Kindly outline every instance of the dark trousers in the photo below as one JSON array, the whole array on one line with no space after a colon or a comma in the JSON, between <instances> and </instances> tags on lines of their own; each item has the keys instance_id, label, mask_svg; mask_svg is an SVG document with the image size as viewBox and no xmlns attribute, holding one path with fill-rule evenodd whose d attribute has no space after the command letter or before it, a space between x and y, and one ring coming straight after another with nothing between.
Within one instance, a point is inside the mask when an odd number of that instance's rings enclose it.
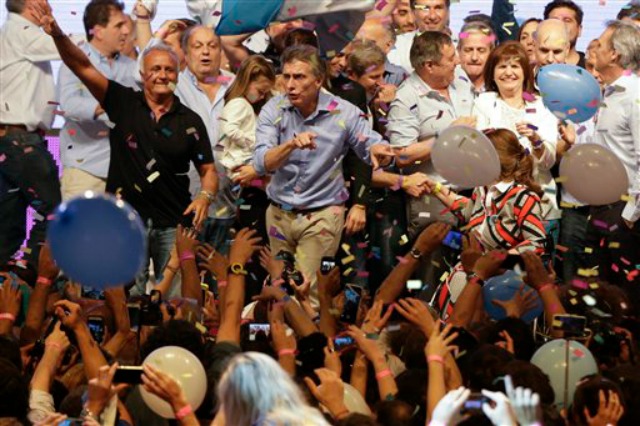
<instances>
[{"instance_id":1,"label":"dark trousers","mask_svg":"<svg viewBox=\"0 0 640 426\"><path fill-rule=\"evenodd\" d=\"M566 208L562 210L562 215L560 233L560 239L561 245L568 249L565 253L559 253L562 257L562 278L563 282L568 283L576 276L578 269L587 267L589 263L589 255L584 251L587 246L587 234L589 211L589 206L576 208Z\"/></svg>"},{"instance_id":2,"label":"dark trousers","mask_svg":"<svg viewBox=\"0 0 640 426\"><path fill-rule=\"evenodd\" d=\"M636 223L632 230L624 223L621 214L626 202L620 201L613 204L603 206L591 207L589 224L587 230L587 247L592 249L589 259L589 267L599 266L599 277L609 283L622 287L627 293L634 309L640 308L640 274L633 272L640 263L640 223Z\"/></svg>"},{"instance_id":3,"label":"dark trousers","mask_svg":"<svg viewBox=\"0 0 640 426\"><path fill-rule=\"evenodd\" d=\"M25 132L8 134L0 138L0 264L7 262L20 247L26 236L26 210L30 205L36 212L34 225L30 232L24 259L36 269L40 248L46 238L47 218L61 201L61 193L58 169L52 156L47 149L46 141L38 134Z\"/></svg>"}]
</instances>

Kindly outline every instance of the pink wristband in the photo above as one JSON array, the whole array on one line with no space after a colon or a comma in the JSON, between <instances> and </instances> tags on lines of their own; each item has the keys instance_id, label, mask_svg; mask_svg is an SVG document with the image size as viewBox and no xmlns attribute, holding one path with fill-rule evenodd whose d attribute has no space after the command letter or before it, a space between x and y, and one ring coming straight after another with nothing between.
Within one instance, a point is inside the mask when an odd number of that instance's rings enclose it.
<instances>
[{"instance_id":1,"label":"pink wristband","mask_svg":"<svg viewBox=\"0 0 640 426\"><path fill-rule=\"evenodd\" d=\"M443 357L438 355L430 355L427 357L427 361L430 362L436 362L442 364L443 366L445 362Z\"/></svg>"},{"instance_id":2,"label":"pink wristband","mask_svg":"<svg viewBox=\"0 0 640 426\"><path fill-rule=\"evenodd\" d=\"M51 285L52 284L52 280L42 276L38 276L37 281L36 279L36 284L41 284L47 286Z\"/></svg>"},{"instance_id":3,"label":"pink wristband","mask_svg":"<svg viewBox=\"0 0 640 426\"><path fill-rule=\"evenodd\" d=\"M279 351L278 350L278 355L281 356L290 355L294 355L296 354L296 350L294 349L283 349Z\"/></svg>"},{"instance_id":4,"label":"pink wristband","mask_svg":"<svg viewBox=\"0 0 640 426\"><path fill-rule=\"evenodd\" d=\"M217 286L219 289L222 288L226 287L228 285L228 281L224 280L225 281L219 281L217 282Z\"/></svg>"},{"instance_id":5,"label":"pink wristband","mask_svg":"<svg viewBox=\"0 0 640 426\"><path fill-rule=\"evenodd\" d=\"M550 289L555 290L555 285L550 283L549 283L542 285L538 291L539 293L543 293L542 292Z\"/></svg>"},{"instance_id":6,"label":"pink wristband","mask_svg":"<svg viewBox=\"0 0 640 426\"><path fill-rule=\"evenodd\" d=\"M14 315L10 313L0 313L0 320L8 320L14 322L15 322L15 318L16 319Z\"/></svg>"},{"instance_id":7,"label":"pink wristband","mask_svg":"<svg viewBox=\"0 0 640 426\"><path fill-rule=\"evenodd\" d=\"M191 405L187 404L187 405L183 407L175 413L175 416L177 420L181 420L193 413L193 409L192 409Z\"/></svg>"},{"instance_id":8,"label":"pink wristband","mask_svg":"<svg viewBox=\"0 0 640 426\"><path fill-rule=\"evenodd\" d=\"M376 374L376 379L379 380L385 377L390 376L392 375L392 371L391 373L390 369L385 369Z\"/></svg>"},{"instance_id":9,"label":"pink wristband","mask_svg":"<svg viewBox=\"0 0 640 426\"><path fill-rule=\"evenodd\" d=\"M182 253L180 257L180 262L182 262L188 260L195 259L195 255L190 251L186 251Z\"/></svg>"}]
</instances>

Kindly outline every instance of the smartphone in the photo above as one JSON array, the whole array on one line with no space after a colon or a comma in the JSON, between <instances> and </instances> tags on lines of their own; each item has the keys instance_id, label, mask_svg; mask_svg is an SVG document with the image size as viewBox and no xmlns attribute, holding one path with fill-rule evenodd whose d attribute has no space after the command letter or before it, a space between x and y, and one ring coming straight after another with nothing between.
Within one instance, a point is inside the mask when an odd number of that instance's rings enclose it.
<instances>
[{"instance_id":1,"label":"smartphone","mask_svg":"<svg viewBox=\"0 0 640 426\"><path fill-rule=\"evenodd\" d=\"M339 319L343 322L352 324L356 322L358 311L359 306L362 295L362 288L351 284L347 284L345 290L345 299L342 313Z\"/></svg>"},{"instance_id":2,"label":"smartphone","mask_svg":"<svg viewBox=\"0 0 640 426\"><path fill-rule=\"evenodd\" d=\"M88 321L88 326L91 334L95 342L96 342L100 345L104 343L105 330L105 326L104 319L99 316L89 316Z\"/></svg>"},{"instance_id":3,"label":"smartphone","mask_svg":"<svg viewBox=\"0 0 640 426\"><path fill-rule=\"evenodd\" d=\"M255 341L256 337L259 332L263 332L266 336L270 336L270 324L266 323L253 323L249 324L249 340L251 341Z\"/></svg>"},{"instance_id":4,"label":"smartphone","mask_svg":"<svg viewBox=\"0 0 640 426\"><path fill-rule=\"evenodd\" d=\"M456 250L460 250L462 247L462 233L455 231L449 231L442 243L444 245L451 248Z\"/></svg>"},{"instance_id":5,"label":"smartphone","mask_svg":"<svg viewBox=\"0 0 640 426\"><path fill-rule=\"evenodd\" d=\"M162 293L158 290L151 290L149 298L151 304L157 305L161 305L160 304L162 300Z\"/></svg>"},{"instance_id":6,"label":"smartphone","mask_svg":"<svg viewBox=\"0 0 640 426\"><path fill-rule=\"evenodd\" d=\"M321 260L321 266L320 270L321 274L326 275L336 266L335 258L331 257L323 257Z\"/></svg>"},{"instance_id":7,"label":"smartphone","mask_svg":"<svg viewBox=\"0 0 640 426\"><path fill-rule=\"evenodd\" d=\"M565 337L576 337L585 336L586 324L587 319L583 316L573 315L560 315L556 314L553 318L552 326L554 330L559 330L563 332Z\"/></svg>"},{"instance_id":8,"label":"smartphone","mask_svg":"<svg viewBox=\"0 0 640 426\"><path fill-rule=\"evenodd\" d=\"M461 414L467 414L472 415L479 414L483 414L482 407L483 403L489 403L490 399L480 393L472 393L464 404L461 410Z\"/></svg>"},{"instance_id":9,"label":"smartphone","mask_svg":"<svg viewBox=\"0 0 640 426\"><path fill-rule=\"evenodd\" d=\"M143 382L141 378L143 371L143 366L119 366L116 370L113 380L114 383L140 384Z\"/></svg>"},{"instance_id":10,"label":"smartphone","mask_svg":"<svg viewBox=\"0 0 640 426\"><path fill-rule=\"evenodd\" d=\"M349 349L354 348L356 344L354 339L347 335L339 335L335 336L333 342L335 351L339 352L343 352Z\"/></svg>"},{"instance_id":11,"label":"smartphone","mask_svg":"<svg viewBox=\"0 0 640 426\"><path fill-rule=\"evenodd\" d=\"M514 269L517 265L524 272L525 268L524 262L521 256L516 254L508 254L503 262L501 266L505 269Z\"/></svg>"},{"instance_id":12,"label":"smartphone","mask_svg":"<svg viewBox=\"0 0 640 426\"><path fill-rule=\"evenodd\" d=\"M140 325L140 312L141 308L139 304L135 303L128 303L127 306L130 322L130 327L131 331L138 332Z\"/></svg>"}]
</instances>

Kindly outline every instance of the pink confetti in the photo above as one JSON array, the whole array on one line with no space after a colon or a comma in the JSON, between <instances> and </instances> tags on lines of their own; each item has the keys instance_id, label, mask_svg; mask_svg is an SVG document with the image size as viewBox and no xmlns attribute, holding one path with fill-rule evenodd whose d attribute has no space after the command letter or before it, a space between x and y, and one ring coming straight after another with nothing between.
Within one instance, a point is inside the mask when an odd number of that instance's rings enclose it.
<instances>
[{"instance_id":1,"label":"pink confetti","mask_svg":"<svg viewBox=\"0 0 640 426\"><path fill-rule=\"evenodd\" d=\"M291 6L287 11L287 12L290 18L291 17L296 16L297 12L297 10L296 6Z\"/></svg>"},{"instance_id":2,"label":"pink confetti","mask_svg":"<svg viewBox=\"0 0 640 426\"><path fill-rule=\"evenodd\" d=\"M625 258L624 257L620 257L620 260L626 265L630 266L631 264L631 262Z\"/></svg>"},{"instance_id":3,"label":"pink confetti","mask_svg":"<svg viewBox=\"0 0 640 426\"><path fill-rule=\"evenodd\" d=\"M327 106L328 111L332 111L335 110L338 105L338 102L336 100L332 100L328 107Z\"/></svg>"},{"instance_id":4,"label":"pink confetti","mask_svg":"<svg viewBox=\"0 0 640 426\"><path fill-rule=\"evenodd\" d=\"M462 32L459 34L459 38L462 39L464 39L469 37L469 33L467 32Z\"/></svg>"},{"instance_id":5,"label":"pink confetti","mask_svg":"<svg viewBox=\"0 0 640 426\"><path fill-rule=\"evenodd\" d=\"M595 98L587 104L587 107L594 108L599 106L599 99Z\"/></svg>"},{"instance_id":6,"label":"pink confetti","mask_svg":"<svg viewBox=\"0 0 640 426\"><path fill-rule=\"evenodd\" d=\"M611 266L611 268L615 273L619 272L619 267L614 262Z\"/></svg>"},{"instance_id":7,"label":"pink confetti","mask_svg":"<svg viewBox=\"0 0 640 426\"><path fill-rule=\"evenodd\" d=\"M588 284L582 280L574 279L572 282L572 286L577 288L586 289L588 288Z\"/></svg>"},{"instance_id":8,"label":"pink confetti","mask_svg":"<svg viewBox=\"0 0 640 426\"><path fill-rule=\"evenodd\" d=\"M496 41L496 37L495 34L490 34L492 35L487 36L482 40L487 43L494 43Z\"/></svg>"},{"instance_id":9,"label":"pink confetti","mask_svg":"<svg viewBox=\"0 0 640 426\"><path fill-rule=\"evenodd\" d=\"M523 92L523 99L526 101L530 102L534 102L536 99L535 95L532 94L527 92Z\"/></svg>"},{"instance_id":10,"label":"pink confetti","mask_svg":"<svg viewBox=\"0 0 640 426\"><path fill-rule=\"evenodd\" d=\"M376 10L380 11L388 4L386 0L380 0L376 5Z\"/></svg>"},{"instance_id":11,"label":"pink confetti","mask_svg":"<svg viewBox=\"0 0 640 426\"><path fill-rule=\"evenodd\" d=\"M584 357L585 353L579 349L575 349L573 353L576 357L580 358Z\"/></svg>"},{"instance_id":12,"label":"pink confetti","mask_svg":"<svg viewBox=\"0 0 640 426\"><path fill-rule=\"evenodd\" d=\"M0 163L4 162L6 160L6 156L5 154L1 154L0 157Z\"/></svg>"},{"instance_id":13,"label":"pink confetti","mask_svg":"<svg viewBox=\"0 0 640 426\"><path fill-rule=\"evenodd\" d=\"M335 24L328 28L328 32L331 33L333 33L337 31L339 27L339 24L335 23L337 24Z\"/></svg>"}]
</instances>

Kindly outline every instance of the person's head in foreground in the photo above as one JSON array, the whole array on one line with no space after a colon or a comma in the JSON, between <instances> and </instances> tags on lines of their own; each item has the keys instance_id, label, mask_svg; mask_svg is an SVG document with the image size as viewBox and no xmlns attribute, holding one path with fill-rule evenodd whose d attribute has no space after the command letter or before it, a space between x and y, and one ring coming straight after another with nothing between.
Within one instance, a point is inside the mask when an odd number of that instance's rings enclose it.
<instances>
[{"instance_id":1,"label":"person's head in foreground","mask_svg":"<svg viewBox=\"0 0 640 426\"><path fill-rule=\"evenodd\" d=\"M220 403L225 416L226 424L238 426L266 425L271 424L306 425L306 424L323 425L327 424L320 412L307 404L298 386L279 365L274 359L264 354L253 352L247 352L238 355L232 360L220 381L218 388L218 394Z\"/></svg>"},{"instance_id":2,"label":"person's head in foreground","mask_svg":"<svg viewBox=\"0 0 640 426\"><path fill-rule=\"evenodd\" d=\"M506 182L513 181L524 186L541 196L542 191L539 185L534 181L533 176L534 164L532 155L520 143L516 135L512 131L505 129L491 129L485 131L485 135L490 139L494 146L499 157L501 166L501 173L498 181Z\"/></svg>"}]
</instances>

